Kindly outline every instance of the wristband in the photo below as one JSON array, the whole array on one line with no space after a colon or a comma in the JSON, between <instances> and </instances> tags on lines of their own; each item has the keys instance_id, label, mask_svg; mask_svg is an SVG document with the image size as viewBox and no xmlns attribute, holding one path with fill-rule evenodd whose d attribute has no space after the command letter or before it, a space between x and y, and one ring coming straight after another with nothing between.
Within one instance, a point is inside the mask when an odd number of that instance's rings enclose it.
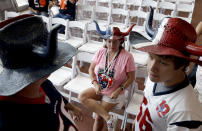
<instances>
[{"instance_id":1,"label":"wristband","mask_svg":"<svg viewBox=\"0 0 202 131\"><path fill-rule=\"evenodd\" d=\"M98 81L94 79L94 80L91 81L92 85L95 81L96 82Z\"/></svg>"},{"instance_id":2,"label":"wristband","mask_svg":"<svg viewBox=\"0 0 202 131\"><path fill-rule=\"evenodd\" d=\"M123 85L120 85L121 90L124 90L125 89Z\"/></svg>"}]
</instances>

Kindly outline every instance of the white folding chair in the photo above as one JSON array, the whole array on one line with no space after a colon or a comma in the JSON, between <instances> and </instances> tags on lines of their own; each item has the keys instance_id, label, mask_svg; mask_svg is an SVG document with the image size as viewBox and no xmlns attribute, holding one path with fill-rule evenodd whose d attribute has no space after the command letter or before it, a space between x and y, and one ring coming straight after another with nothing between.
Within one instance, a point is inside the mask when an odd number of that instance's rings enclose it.
<instances>
[{"instance_id":1,"label":"white folding chair","mask_svg":"<svg viewBox=\"0 0 202 131\"><path fill-rule=\"evenodd\" d=\"M129 11L129 17L130 15L129 19L130 17L129 24L129 25L136 24L133 29L133 31L134 31L138 32L142 34L146 34L144 30L144 25L147 15L147 13L143 11L142 10L140 6L137 10L135 10Z\"/></svg>"},{"instance_id":2,"label":"white folding chair","mask_svg":"<svg viewBox=\"0 0 202 131\"><path fill-rule=\"evenodd\" d=\"M58 40L63 41L67 40L68 36L68 29L67 28L69 20L68 19L66 20L62 18L56 18L50 17L51 19L51 27L55 24L60 24L64 26L65 26L65 31L63 35L63 33L59 33L58 31Z\"/></svg>"},{"instance_id":3,"label":"white folding chair","mask_svg":"<svg viewBox=\"0 0 202 131\"><path fill-rule=\"evenodd\" d=\"M69 91L68 98L69 96L69 102L74 101L79 102L77 96L83 91L91 87L93 87L92 83L91 85L91 80L89 74L84 73L80 71L77 65L77 61L79 60L84 61L89 63L92 61L88 59L83 59L83 57L79 57L83 55L79 53L74 57L73 58L72 69L75 74L73 74L73 78L65 85L64 84L64 89L68 91ZM76 98L75 96L76 94ZM75 95L72 95L73 94Z\"/></svg>"},{"instance_id":4,"label":"white folding chair","mask_svg":"<svg viewBox=\"0 0 202 131\"><path fill-rule=\"evenodd\" d=\"M15 17L20 15L21 14L13 11L5 11L7 10L4 11L5 15L5 20L9 19L10 18Z\"/></svg>"},{"instance_id":5,"label":"white folding chair","mask_svg":"<svg viewBox=\"0 0 202 131\"><path fill-rule=\"evenodd\" d=\"M176 4L175 3L167 1L162 1L158 0L157 3L157 7L156 7L159 13L161 13L167 15L171 15L171 13L174 9L175 11L176 6L175 8Z\"/></svg>"},{"instance_id":6,"label":"white folding chair","mask_svg":"<svg viewBox=\"0 0 202 131\"><path fill-rule=\"evenodd\" d=\"M110 26L115 26L120 28L121 29L126 29L129 25L129 11L124 9L118 8L112 8L111 11L111 15Z\"/></svg>"},{"instance_id":7,"label":"white folding chair","mask_svg":"<svg viewBox=\"0 0 202 131\"><path fill-rule=\"evenodd\" d=\"M179 0L176 2L177 6L176 4L176 9L174 14L178 17L179 17L185 20L190 23L191 23L192 17L194 6L194 4L195 6L194 1L189 1L191 0L187 1L183 0ZM181 17L182 12L183 13L187 15L183 16L183 14Z\"/></svg>"},{"instance_id":8,"label":"white folding chair","mask_svg":"<svg viewBox=\"0 0 202 131\"><path fill-rule=\"evenodd\" d=\"M49 17L44 16L40 15L39 17L43 18L42 19L46 24L47 29L50 33L51 27L51 18Z\"/></svg>"},{"instance_id":9,"label":"white folding chair","mask_svg":"<svg viewBox=\"0 0 202 131\"><path fill-rule=\"evenodd\" d=\"M86 3L84 4L78 4L76 8L77 8L76 20L79 21L83 22L84 23L89 23L93 22L95 14L95 5L90 5Z\"/></svg>"},{"instance_id":10,"label":"white folding chair","mask_svg":"<svg viewBox=\"0 0 202 131\"><path fill-rule=\"evenodd\" d=\"M110 23L111 17L111 7L97 6L95 8L94 14L94 18L93 16L94 20L96 20L99 24L100 25L106 27L108 27Z\"/></svg>"},{"instance_id":11,"label":"white folding chair","mask_svg":"<svg viewBox=\"0 0 202 131\"><path fill-rule=\"evenodd\" d=\"M126 125L128 123L132 123L133 121L132 119L128 119L128 114L137 115L139 111L140 106L143 99L143 92L138 92L134 91L134 92L130 100L130 101L127 106L124 113L124 119L122 125L122 130L125 131Z\"/></svg>"},{"instance_id":12,"label":"white folding chair","mask_svg":"<svg viewBox=\"0 0 202 131\"><path fill-rule=\"evenodd\" d=\"M88 24L87 25L87 29L86 27L87 31L86 29L87 33L86 35L87 39L87 42L80 47L78 48L79 52L83 52L83 56L87 57L86 58L90 57L88 58L92 58L92 57L97 50L102 47L104 42L102 38L101 39L98 33L97 34L95 23L90 23ZM107 29L102 26L99 27L103 30L105 30Z\"/></svg>"},{"instance_id":13,"label":"white folding chair","mask_svg":"<svg viewBox=\"0 0 202 131\"><path fill-rule=\"evenodd\" d=\"M68 28L67 26L68 33L68 37L65 41L65 42L70 44L76 48L80 47L81 46L86 43L86 26L87 24L83 22L79 21L68 21Z\"/></svg>"},{"instance_id":14,"label":"white folding chair","mask_svg":"<svg viewBox=\"0 0 202 131\"><path fill-rule=\"evenodd\" d=\"M124 119L122 123L122 129L125 130L127 122L128 123L132 123L133 121L133 119L128 119L128 114L134 115L137 116L141 104L144 96L143 90L140 90L138 85L137 82L134 81L133 84L133 88L131 88L135 90L131 90L130 99L126 107L124 114ZM146 66L141 65L137 64L136 65L135 80L137 80L136 78L140 77L141 78L145 78L146 80L147 74Z\"/></svg>"}]
</instances>

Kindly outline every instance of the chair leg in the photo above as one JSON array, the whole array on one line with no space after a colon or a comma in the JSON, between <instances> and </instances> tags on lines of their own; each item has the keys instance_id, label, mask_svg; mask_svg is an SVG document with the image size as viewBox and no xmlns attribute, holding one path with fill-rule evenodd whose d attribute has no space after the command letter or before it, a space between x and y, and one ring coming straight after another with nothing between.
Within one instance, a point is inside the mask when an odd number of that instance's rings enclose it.
<instances>
[{"instance_id":1,"label":"chair leg","mask_svg":"<svg viewBox=\"0 0 202 131\"><path fill-rule=\"evenodd\" d=\"M69 103L71 103L71 97L72 93L73 92L69 91Z\"/></svg>"},{"instance_id":2,"label":"chair leg","mask_svg":"<svg viewBox=\"0 0 202 131\"><path fill-rule=\"evenodd\" d=\"M80 68L84 66L84 62L82 61L80 61Z\"/></svg>"},{"instance_id":3,"label":"chair leg","mask_svg":"<svg viewBox=\"0 0 202 131\"><path fill-rule=\"evenodd\" d=\"M125 119L123 125L123 131L125 131L126 126L127 122L128 113L125 113L125 118L124 116Z\"/></svg>"},{"instance_id":4,"label":"chair leg","mask_svg":"<svg viewBox=\"0 0 202 131\"><path fill-rule=\"evenodd\" d=\"M121 126L121 130L123 130L124 124L126 118L125 117L125 113L124 111L124 115Z\"/></svg>"}]
</instances>

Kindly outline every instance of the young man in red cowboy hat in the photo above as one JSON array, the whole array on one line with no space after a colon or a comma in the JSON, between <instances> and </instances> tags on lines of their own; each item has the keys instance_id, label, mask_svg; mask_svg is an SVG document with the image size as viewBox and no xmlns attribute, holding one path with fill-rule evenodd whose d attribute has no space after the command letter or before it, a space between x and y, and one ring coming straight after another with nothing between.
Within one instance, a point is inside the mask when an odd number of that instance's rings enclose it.
<instances>
[{"instance_id":1,"label":"young man in red cowboy hat","mask_svg":"<svg viewBox=\"0 0 202 131\"><path fill-rule=\"evenodd\" d=\"M195 94L192 86L187 78L185 71L189 64L189 62L194 62L202 66L202 62L196 59L192 59L190 55L202 56L202 47L194 43L196 39L196 33L194 28L187 22L179 18L164 18L161 22L159 27L155 32L151 27L153 26L146 26L146 30L153 38L152 45L139 48L138 50L150 53L147 65L148 77L145 87L144 93L144 97L141 105L139 113L136 118L135 123L135 131L141 131L145 130L150 131L152 130L157 131L188 131L192 130L197 131L202 131L202 109L198 100ZM149 22L152 23L152 17Z\"/></svg>"},{"instance_id":2,"label":"young man in red cowboy hat","mask_svg":"<svg viewBox=\"0 0 202 131\"><path fill-rule=\"evenodd\" d=\"M131 26L127 32L121 32L118 27L113 27L113 31L109 28L105 31L101 31L96 21L94 21L96 25L98 33L106 40L106 45L102 48L97 51L90 66L89 70L89 74L91 78L92 82L94 86L93 88L89 88L83 92L79 95L79 99L83 105L92 111L96 113L96 116L93 128L93 131L99 131L103 129L104 121L107 123L108 131L115 131L116 127L117 117L109 115L109 111L115 108L121 108L125 101L125 97L124 92L127 87L133 82L134 78L134 72L135 68L134 63L133 56L122 47L122 45L124 42L124 37L127 36L132 29L134 25ZM99 104L98 101L102 101Z\"/></svg>"},{"instance_id":3,"label":"young man in red cowboy hat","mask_svg":"<svg viewBox=\"0 0 202 131\"><path fill-rule=\"evenodd\" d=\"M49 34L45 25L40 17L29 15L22 15L0 23L0 56L2 63L0 67L0 131L11 131L15 130L22 131L50 131L67 130L76 131L77 128L68 111L73 111L77 114L80 114L80 109L68 103L67 102L54 87L52 83L46 79L47 76L65 64L70 58L76 54L76 49L68 44L57 42L57 30L61 27L57 24Z\"/></svg>"}]
</instances>

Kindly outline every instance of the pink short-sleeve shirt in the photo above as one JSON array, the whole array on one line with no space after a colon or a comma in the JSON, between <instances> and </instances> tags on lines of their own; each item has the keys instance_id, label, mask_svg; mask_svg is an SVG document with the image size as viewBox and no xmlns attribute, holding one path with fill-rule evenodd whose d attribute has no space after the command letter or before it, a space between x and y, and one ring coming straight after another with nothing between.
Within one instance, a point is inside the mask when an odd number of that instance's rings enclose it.
<instances>
[{"instance_id":1,"label":"pink short-sleeve shirt","mask_svg":"<svg viewBox=\"0 0 202 131\"><path fill-rule=\"evenodd\" d=\"M122 84L127 80L127 76L126 73L128 72L135 71L135 65L134 60L132 55L124 49L122 49L119 54L117 58L116 63L114 60L110 69L114 66L114 72L113 83L110 89L104 90L103 89L102 94L109 96L110 96L112 92L118 88ZM94 71L95 74L98 75L98 70L100 69L104 69L105 67L106 57L106 53L107 49L105 48L101 48L100 50L96 52L95 56L93 58L93 63L97 64L96 65ZM98 76L97 79L98 81ZM115 67L114 65L115 63Z\"/></svg>"}]
</instances>

